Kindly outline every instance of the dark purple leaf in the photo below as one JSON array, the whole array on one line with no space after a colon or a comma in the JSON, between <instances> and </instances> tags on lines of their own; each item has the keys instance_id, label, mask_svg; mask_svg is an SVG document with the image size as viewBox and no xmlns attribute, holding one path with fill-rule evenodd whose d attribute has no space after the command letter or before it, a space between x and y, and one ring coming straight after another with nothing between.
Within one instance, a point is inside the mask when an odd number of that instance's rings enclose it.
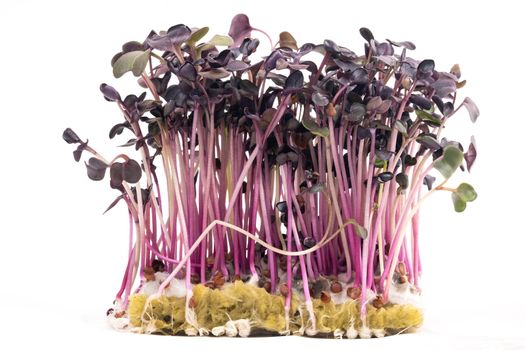
<instances>
[{"instance_id":1,"label":"dark purple leaf","mask_svg":"<svg viewBox=\"0 0 525 350\"><path fill-rule=\"evenodd\" d=\"M168 36L160 36L155 33L154 32L151 36L146 39L146 42L151 48L163 51L172 51L174 47L174 46L171 40Z\"/></svg>"},{"instance_id":2,"label":"dark purple leaf","mask_svg":"<svg viewBox=\"0 0 525 350\"><path fill-rule=\"evenodd\" d=\"M408 188L409 183L409 179L407 175L403 173L398 173L395 177L396 182L397 182L400 187L400 188L404 190Z\"/></svg>"},{"instance_id":3,"label":"dark purple leaf","mask_svg":"<svg viewBox=\"0 0 525 350\"><path fill-rule=\"evenodd\" d=\"M182 24L178 24L169 28L166 35L171 41L173 45L179 46L191 37L191 29L187 27L188 26Z\"/></svg>"},{"instance_id":4,"label":"dark purple leaf","mask_svg":"<svg viewBox=\"0 0 525 350\"><path fill-rule=\"evenodd\" d=\"M135 183L139 181L141 177L142 171L140 165L135 160L131 159L130 159L125 163L123 165L122 172L124 181L128 182L129 183Z\"/></svg>"},{"instance_id":5,"label":"dark purple leaf","mask_svg":"<svg viewBox=\"0 0 525 350\"><path fill-rule=\"evenodd\" d=\"M239 48L240 51L242 55L247 56L251 55L254 51L255 52L259 44L260 43L258 39L255 39L245 38Z\"/></svg>"},{"instance_id":6,"label":"dark purple leaf","mask_svg":"<svg viewBox=\"0 0 525 350\"><path fill-rule=\"evenodd\" d=\"M467 168L467 169L470 173L471 168L475 162L477 156L477 152L475 139L473 135L471 138L471 142L468 149L466 153L464 153L464 158L466 162Z\"/></svg>"},{"instance_id":7,"label":"dark purple leaf","mask_svg":"<svg viewBox=\"0 0 525 350\"><path fill-rule=\"evenodd\" d=\"M456 83L453 79L444 78L438 80L431 84L431 87L435 90L435 94L440 97L442 98L446 97L452 93L456 92Z\"/></svg>"},{"instance_id":8,"label":"dark purple leaf","mask_svg":"<svg viewBox=\"0 0 525 350\"><path fill-rule=\"evenodd\" d=\"M100 85L100 90L108 101L121 101L121 98L119 93L111 86L104 83Z\"/></svg>"},{"instance_id":9,"label":"dark purple leaf","mask_svg":"<svg viewBox=\"0 0 525 350\"><path fill-rule=\"evenodd\" d=\"M66 128L63 133L62 136L64 140L65 141L69 144L80 143L81 141L77 134L71 129L70 128Z\"/></svg>"},{"instance_id":10,"label":"dark purple leaf","mask_svg":"<svg viewBox=\"0 0 525 350\"><path fill-rule=\"evenodd\" d=\"M285 81L284 90L287 91L293 90L300 89L302 88L304 83L304 79L303 75L301 71L293 71Z\"/></svg>"},{"instance_id":11,"label":"dark purple leaf","mask_svg":"<svg viewBox=\"0 0 525 350\"><path fill-rule=\"evenodd\" d=\"M426 185L428 190L430 191L432 189L433 185L434 181L435 183L436 178L430 175L426 175L424 178L423 183L423 185Z\"/></svg>"},{"instance_id":12,"label":"dark purple leaf","mask_svg":"<svg viewBox=\"0 0 525 350\"><path fill-rule=\"evenodd\" d=\"M411 95L409 99L409 101L422 109L426 110L430 110L431 109L433 105L432 101L431 101L424 97L420 95Z\"/></svg>"},{"instance_id":13,"label":"dark purple leaf","mask_svg":"<svg viewBox=\"0 0 525 350\"><path fill-rule=\"evenodd\" d=\"M395 153L390 151L384 150L376 150L376 158L377 158L383 161L388 161L394 154Z\"/></svg>"},{"instance_id":14,"label":"dark purple leaf","mask_svg":"<svg viewBox=\"0 0 525 350\"><path fill-rule=\"evenodd\" d=\"M326 39L323 44L324 47L327 53L331 54L333 56L337 57L340 53L341 50L339 46L334 42L332 40Z\"/></svg>"},{"instance_id":15,"label":"dark purple leaf","mask_svg":"<svg viewBox=\"0 0 525 350\"><path fill-rule=\"evenodd\" d=\"M442 112L444 116L449 116L454 110L454 106L452 102L446 102L443 107L443 111Z\"/></svg>"},{"instance_id":16,"label":"dark purple leaf","mask_svg":"<svg viewBox=\"0 0 525 350\"><path fill-rule=\"evenodd\" d=\"M359 67L360 66L355 63L347 60L343 60L338 58L333 59L333 60L336 65L344 71L353 71L359 68Z\"/></svg>"},{"instance_id":17,"label":"dark purple leaf","mask_svg":"<svg viewBox=\"0 0 525 350\"><path fill-rule=\"evenodd\" d=\"M280 59L284 58L284 57L283 53L279 50L274 50L266 59L264 65L265 66L265 70L268 72L276 68L277 62Z\"/></svg>"},{"instance_id":18,"label":"dark purple leaf","mask_svg":"<svg viewBox=\"0 0 525 350\"><path fill-rule=\"evenodd\" d=\"M384 183L389 181L393 179L394 177L395 176L391 173L393 172L383 172L379 174L378 173L377 179L378 183Z\"/></svg>"},{"instance_id":19,"label":"dark purple leaf","mask_svg":"<svg viewBox=\"0 0 525 350\"><path fill-rule=\"evenodd\" d=\"M110 139L114 138L116 135L120 135L123 132L124 128L129 128L129 123L127 122L123 123L120 123L115 125L110 129L109 136Z\"/></svg>"},{"instance_id":20,"label":"dark purple leaf","mask_svg":"<svg viewBox=\"0 0 525 350\"><path fill-rule=\"evenodd\" d=\"M178 75L180 78L185 79L191 82L196 82L197 72L194 66L189 62L187 62L181 66L179 70Z\"/></svg>"},{"instance_id":21,"label":"dark purple leaf","mask_svg":"<svg viewBox=\"0 0 525 350\"><path fill-rule=\"evenodd\" d=\"M416 49L416 48L415 44L409 41L404 41L398 42L387 39L388 42L394 46L399 47L406 48L404 49L412 50Z\"/></svg>"},{"instance_id":22,"label":"dark purple leaf","mask_svg":"<svg viewBox=\"0 0 525 350\"><path fill-rule=\"evenodd\" d=\"M243 71L249 68L251 66L250 65L242 61L236 60L230 60L225 67L228 71Z\"/></svg>"},{"instance_id":23,"label":"dark purple leaf","mask_svg":"<svg viewBox=\"0 0 525 350\"><path fill-rule=\"evenodd\" d=\"M359 31L362 37L368 42L369 42L374 39L374 37L372 33L368 28L364 27L361 27Z\"/></svg>"},{"instance_id":24,"label":"dark purple leaf","mask_svg":"<svg viewBox=\"0 0 525 350\"><path fill-rule=\"evenodd\" d=\"M117 197L108 207L103 213L103 215L115 206L120 200L124 198L124 195L121 195Z\"/></svg>"},{"instance_id":25,"label":"dark purple leaf","mask_svg":"<svg viewBox=\"0 0 525 350\"><path fill-rule=\"evenodd\" d=\"M128 147L136 144L137 143L137 139L133 138L131 139L130 139L124 144L117 146L120 147Z\"/></svg>"},{"instance_id":26,"label":"dark purple leaf","mask_svg":"<svg viewBox=\"0 0 525 350\"><path fill-rule=\"evenodd\" d=\"M73 153L74 158L76 162L79 162L80 159L83 151L85 150L87 146L87 142L83 143L81 143Z\"/></svg>"},{"instance_id":27,"label":"dark purple leaf","mask_svg":"<svg viewBox=\"0 0 525 350\"><path fill-rule=\"evenodd\" d=\"M348 113L344 114L343 117L348 120L352 122L358 122L362 121L366 113L366 109L364 105L360 103L356 102L355 102L350 105L350 107Z\"/></svg>"},{"instance_id":28,"label":"dark purple leaf","mask_svg":"<svg viewBox=\"0 0 525 350\"><path fill-rule=\"evenodd\" d=\"M350 77L353 83L358 84L364 84L368 83L369 79L368 78L368 73L365 69L361 68L358 68L351 72Z\"/></svg>"},{"instance_id":29,"label":"dark purple leaf","mask_svg":"<svg viewBox=\"0 0 525 350\"><path fill-rule=\"evenodd\" d=\"M237 14L232 20L228 34L234 41L233 47L239 46L245 38L249 37L253 28L251 27L248 16L244 14Z\"/></svg>"},{"instance_id":30,"label":"dark purple leaf","mask_svg":"<svg viewBox=\"0 0 525 350\"><path fill-rule=\"evenodd\" d=\"M431 59L426 59L422 61L421 61L417 68L418 73L425 75L427 75L431 74L434 70L435 66L435 62Z\"/></svg>"},{"instance_id":31,"label":"dark purple leaf","mask_svg":"<svg viewBox=\"0 0 525 350\"><path fill-rule=\"evenodd\" d=\"M362 127L363 126L358 126L357 132L357 136L359 140L368 139L366 138L371 138L371 133L370 129Z\"/></svg>"},{"instance_id":32,"label":"dark purple leaf","mask_svg":"<svg viewBox=\"0 0 525 350\"><path fill-rule=\"evenodd\" d=\"M86 164L86 161L85 163L87 170L87 174L90 179L95 181L99 181L103 179L104 178L107 167L107 165L102 161L97 158L93 157L91 157Z\"/></svg>"},{"instance_id":33,"label":"dark purple leaf","mask_svg":"<svg viewBox=\"0 0 525 350\"><path fill-rule=\"evenodd\" d=\"M287 211L287 205L285 201L281 201L276 204L276 207L279 212L284 213Z\"/></svg>"},{"instance_id":34,"label":"dark purple leaf","mask_svg":"<svg viewBox=\"0 0 525 350\"><path fill-rule=\"evenodd\" d=\"M429 149L432 150L437 150L441 148L441 146L434 135L430 134L420 134L415 140Z\"/></svg>"},{"instance_id":35,"label":"dark purple leaf","mask_svg":"<svg viewBox=\"0 0 525 350\"><path fill-rule=\"evenodd\" d=\"M309 249L315 246L317 242L316 241L314 238L310 237L305 237L302 242L304 247L308 249Z\"/></svg>"},{"instance_id":36,"label":"dark purple leaf","mask_svg":"<svg viewBox=\"0 0 525 350\"><path fill-rule=\"evenodd\" d=\"M111 187L116 189L120 187L122 185L123 179L123 163L116 162L111 165L110 170L110 183Z\"/></svg>"}]
</instances>

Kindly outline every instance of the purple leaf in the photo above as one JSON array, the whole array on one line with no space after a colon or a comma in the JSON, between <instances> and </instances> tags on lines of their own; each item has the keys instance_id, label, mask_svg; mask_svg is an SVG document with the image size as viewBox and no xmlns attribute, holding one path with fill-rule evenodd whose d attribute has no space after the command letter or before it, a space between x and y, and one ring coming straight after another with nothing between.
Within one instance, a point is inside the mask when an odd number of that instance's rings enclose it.
<instances>
[{"instance_id":1,"label":"purple leaf","mask_svg":"<svg viewBox=\"0 0 525 350\"><path fill-rule=\"evenodd\" d=\"M368 42L369 42L374 39L374 37L372 33L368 28L364 27L363 27L359 29L361 36Z\"/></svg>"},{"instance_id":2,"label":"purple leaf","mask_svg":"<svg viewBox=\"0 0 525 350\"><path fill-rule=\"evenodd\" d=\"M100 85L100 90L103 94L107 101L121 101L121 98L119 93L111 86L104 83Z\"/></svg>"},{"instance_id":3,"label":"purple leaf","mask_svg":"<svg viewBox=\"0 0 525 350\"><path fill-rule=\"evenodd\" d=\"M117 197L108 207L103 213L103 215L115 206L120 200L124 198L124 195L121 195Z\"/></svg>"},{"instance_id":4,"label":"purple leaf","mask_svg":"<svg viewBox=\"0 0 525 350\"><path fill-rule=\"evenodd\" d=\"M86 161L85 163L87 170L87 174L90 179L95 181L99 181L103 179L104 178L107 167L106 163L105 163L97 158L93 157L91 157L86 164Z\"/></svg>"},{"instance_id":5,"label":"purple leaf","mask_svg":"<svg viewBox=\"0 0 525 350\"><path fill-rule=\"evenodd\" d=\"M181 24L179 24L169 28L166 35L171 41L173 45L179 46L191 37L191 29L185 25Z\"/></svg>"},{"instance_id":6,"label":"purple leaf","mask_svg":"<svg viewBox=\"0 0 525 350\"><path fill-rule=\"evenodd\" d=\"M225 67L228 71L243 71L249 68L251 66L245 62L237 60L232 60L228 62Z\"/></svg>"},{"instance_id":7,"label":"purple leaf","mask_svg":"<svg viewBox=\"0 0 525 350\"><path fill-rule=\"evenodd\" d=\"M406 41L398 42L387 39L388 42L394 46L399 47L406 48L404 49L412 50L416 49L416 48L415 44L409 41Z\"/></svg>"},{"instance_id":8,"label":"purple leaf","mask_svg":"<svg viewBox=\"0 0 525 350\"><path fill-rule=\"evenodd\" d=\"M191 82L196 82L197 72L194 66L190 62L186 62L179 70L178 72L178 76Z\"/></svg>"},{"instance_id":9,"label":"purple leaf","mask_svg":"<svg viewBox=\"0 0 525 350\"><path fill-rule=\"evenodd\" d=\"M469 112L470 118L473 123L478 119L480 113L478 108L474 101L468 97L466 97L463 102L462 105L464 105L468 112Z\"/></svg>"},{"instance_id":10,"label":"purple leaf","mask_svg":"<svg viewBox=\"0 0 525 350\"><path fill-rule=\"evenodd\" d=\"M234 41L232 46L236 47L240 45L244 39L250 37L252 29L253 29L250 24L248 16L244 14L237 14L232 20L228 34Z\"/></svg>"},{"instance_id":11,"label":"purple leaf","mask_svg":"<svg viewBox=\"0 0 525 350\"><path fill-rule=\"evenodd\" d=\"M477 152L475 139L473 135L471 138L471 142L468 149L466 153L464 153L464 158L466 162L468 172L469 171L470 172L472 166L475 162L477 156Z\"/></svg>"},{"instance_id":12,"label":"purple leaf","mask_svg":"<svg viewBox=\"0 0 525 350\"><path fill-rule=\"evenodd\" d=\"M301 71L294 71L294 72L290 74L290 76L286 79L285 83L284 90L294 90L302 88L304 83L304 79L303 75Z\"/></svg>"},{"instance_id":13,"label":"purple leaf","mask_svg":"<svg viewBox=\"0 0 525 350\"><path fill-rule=\"evenodd\" d=\"M126 182L131 183L135 183L139 181L140 180L142 171L140 165L135 160L131 159L124 163L122 169L123 178Z\"/></svg>"},{"instance_id":14,"label":"purple leaf","mask_svg":"<svg viewBox=\"0 0 525 350\"><path fill-rule=\"evenodd\" d=\"M70 128L66 128L64 131L62 136L64 140L65 141L69 144L80 143L81 141L77 134L71 129Z\"/></svg>"},{"instance_id":15,"label":"purple leaf","mask_svg":"<svg viewBox=\"0 0 525 350\"><path fill-rule=\"evenodd\" d=\"M146 42L151 48L163 51L169 51L173 50L173 44L171 40L168 36L160 36L155 33L152 33L146 40Z\"/></svg>"}]
</instances>

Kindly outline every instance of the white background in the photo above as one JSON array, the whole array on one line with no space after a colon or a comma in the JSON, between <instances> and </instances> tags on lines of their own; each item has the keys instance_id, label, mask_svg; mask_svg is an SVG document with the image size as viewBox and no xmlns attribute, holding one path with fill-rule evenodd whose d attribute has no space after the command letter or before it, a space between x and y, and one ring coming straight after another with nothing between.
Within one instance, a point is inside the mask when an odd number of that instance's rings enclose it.
<instances>
[{"instance_id":1,"label":"white background","mask_svg":"<svg viewBox=\"0 0 525 350\"><path fill-rule=\"evenodd\" d=\"M525 231L523 227L523 104L523 13L514 2L408 1L305 1L296 3L281 1L131 1L113 2L3 1L0 5L0 93L1 149L0 194L0 347L4 349L33 348L87 348L102 347L139 348L214 347L266 349L272 346L346 346L354 348L453 349L525 349L523 280ZM240 11L248 14L254 27L263 29L276 39L280 31L289 30L299 42L321 42L327 37L360 53L364 43L357 30L363 26L370 27L377 39L412 40L417 46L413 58L435 58L437 70L447 70L457 62L468 82L460 97L472 96L482 112L477 124L471 125L466 110L456 115L449 125L448 135L460 135L466 145L471 134L476 134L479 156L468 181L478 189L479 197L463 214L454 213L448 194L438 194L426 204L421 220L426 324L419 333L376 340L333 341L298 338L231 339L154 337L115 332L105 325L105 312L120 284L126 256L127 217L123 206L101 215L116 194L105 184L88 181L84 166L73 161L72 148L60 139L64 127L71 127L109 157L116 155L118 141L107 139L108 128L121 120L115 105L104 102L97 87L102 81L115 86L123 95L137 91L130 76L114 81L109 61L126 40L143 40L151 29L161 30L181 22L193 27L211 26L211 33L227 34L232 16Z\"/></svg>"}]
</instances>

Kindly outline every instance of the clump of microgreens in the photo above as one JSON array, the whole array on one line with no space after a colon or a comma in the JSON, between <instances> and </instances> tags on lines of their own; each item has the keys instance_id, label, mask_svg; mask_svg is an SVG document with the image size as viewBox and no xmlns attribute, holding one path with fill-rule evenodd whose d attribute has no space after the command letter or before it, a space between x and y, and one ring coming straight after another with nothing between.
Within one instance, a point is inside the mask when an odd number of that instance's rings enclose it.
<instances>
[{"instance_id":1,"label":"clump of microgreens","mask_svg":"<svg viewBox=\"0 0 525 350\"><path fill-rule=\"evenodd\" d=\"M208 283L218 276L227 280L252 279L272 293L281 293L286 297L285 310L289 311L294 282L299 280L314 333L315 321L312 305L312 283L322 276L333 276L352 286L347 294L360 296L362 315L366 317L367 290L372 290L386 303L392 283L407 282L418 288L421 268L418 244L420 204L434 192L451 191L455 210L461 212L477 193L466 182L453 189L445 185L458 168L470 170L477 153L473 140L465 151L461 143L442 137L446 122L464 106L474 123L480 112L469 97L457 103L457 90L465 85L457 64L448 72L436 71L433 59L415 60L406 55L416 47L412 42L377 41L367 28L359 30L365 41L364 54L358 54L327 39L320 45L308 43L299 46L289 32L281 33L277 42L263 59L251 61L260 41L250 36L253 30L245 14L234 17L228 35L216 35L203 42L209 28L192 29L178 24L161 33L151 32L144 42L127 42L111 61L115 78L135 75L143 93L123 97L112 87L103 83L99 88L106 100L115 103L125 119L110 129L109 138L128 133L133 137L123 145L136 148L139 161L122 154L107 160L68 128L62 134L67 143L79 144L73 155L78 162L84 150L94 155L85 162L89 179L101 181L109 170L110 186L120 193L108 210L122 200L128 207L130 226L129 257L117 298L125 310L137 273L144 279L144 270L170 272L155 296L159 296L172 278L185 278L187 290L186 314L191 314L192 283ZM164 183L156 174L163 170ZM440 184L435 186L434 168Z\"/></svg>"}]
</instances>

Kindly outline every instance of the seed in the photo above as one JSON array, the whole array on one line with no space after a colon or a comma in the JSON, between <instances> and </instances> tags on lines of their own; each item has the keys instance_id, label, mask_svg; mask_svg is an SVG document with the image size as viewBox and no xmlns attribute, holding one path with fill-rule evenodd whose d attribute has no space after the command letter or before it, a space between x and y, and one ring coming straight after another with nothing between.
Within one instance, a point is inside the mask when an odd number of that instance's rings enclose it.
<instances>
[{"instance_id":1,"label":"seed","mask_svg":"<svg viewBox=\"0 0 525 350\"><path fill-rule=\"evenodd\" d=\"M404 262L399 262L397 268L400 274L403 275L407 275L405 263L404 265Z\"/></svg>"},{"instance_id":2,"label":"seed","mask_svg":"<svg viewBox=\"0 0 525 350\"><path fill-rule=\"evenodd\" d=\"M279 289L280 293L283 297L287 297L289 294L289 288L287 284L286 283L282 283L284 284L281 284Z\"/></svg>"},{"instance_id":3,"label":"seed","mask_svg":"<svg viewBox=\"0 0 525 350\"><path fill-rule=\"evenodd\" d=\"M336 109L332 103L329 103L326 107L326 112L327 116L332 117L332 118L336 116L337 112Z\"/></svg>"},{"instance_id":4,"label":"seed","mask_svg":"<svg viewBox=\"0 0 525 350\"><path fill-rule=\"evenodd\" d=\"M154 269L150 266L144 268L144 277L146 281L154 281L155 279L155 273Z\"/></svg>"},{"instance_id":5,"label":"seed","mask_svg":"<svg viewBox=\"0 0 525 350\"><path fill-rule=\"evenodd\" d=\"M377 295L377 296L372 303L372 305L376 308L382 308L386 303L383 298L382 295Z\"/></svg>"},{"instance_id":6,"label":"seed","mask_svg":"<svg viewBox=\"0 0 525 350\"><path fill-rule=\"evenodd\" d=\"M225 277L221 274L217 274L213 279L213 283L216 288L222 287L225 283Z\"/></svg>"},{"instance_id":7,"label":"seed","mask_svg":"<svg viewBox=\"0 0 525 350\"><path fill-rule=\"evenodd\" d=\"M200 283L200 279L199 275L195 274L192 274L190 278L191 283L194 284L198 284Z\"/></svg>"},{"instance_id":8,"label":"seed","mask_svg":"<svg viewBox=\"0 0 525 350\"><path fill-rule=\"evenodd\" d=\"M347 296L352 299L358 299L361 293L361 289L358 287L349 287L347 290Z\"/></svg>"},{"instance_id":9,"label":"seed","mask_svg":"<svg viewBox=\"0 0 525 350\"><path fill-rule=\"evenodd\" d=\"M325 291L323 291L320 298L323 303L325 303L325 304L330 302L331 301L331 297L329 293Z\"/></svg>"},{"instance_id":10,"label":"seed","mask_svg":"<svg viewBox=\"0 0 525 350\"><path fill-rule=\"evenodd\" d=\"M160 260L156 259L152 261L152 267L155 272L164 272L165 268L165 264Z\"/></svg>"},{"instance_id":11,"label":"seed","mask_svg":"<svg viewBox=\"0 0 525 350\"><path fill-rule=\"evenodd\" d=\"M342 290L342 286L340 282L336 281L332 282L332 283L330 288L331 292L336 293L340 293Z\"/></svg>"},{"instance_id":12,"label":"seed","mask_svg":"<svg viewBox=\"0 0 525 350\"><path fill-rule=\"evenodd\" d=\"M194 297L192 296L189 301L188 306L191 308L195 308L197 305L197 303Z\"/></svg>"},{"instance_id":13,"label":"seed","mask_svg":"<svg viewBox=\"0 0 525 350\"><path fill-rule=\"evenodd\" d=\"M270 281L266 280L263 284L263 288L267 291L265 292L271 293L272 285Z\"/></svg>"}]
</instances>

